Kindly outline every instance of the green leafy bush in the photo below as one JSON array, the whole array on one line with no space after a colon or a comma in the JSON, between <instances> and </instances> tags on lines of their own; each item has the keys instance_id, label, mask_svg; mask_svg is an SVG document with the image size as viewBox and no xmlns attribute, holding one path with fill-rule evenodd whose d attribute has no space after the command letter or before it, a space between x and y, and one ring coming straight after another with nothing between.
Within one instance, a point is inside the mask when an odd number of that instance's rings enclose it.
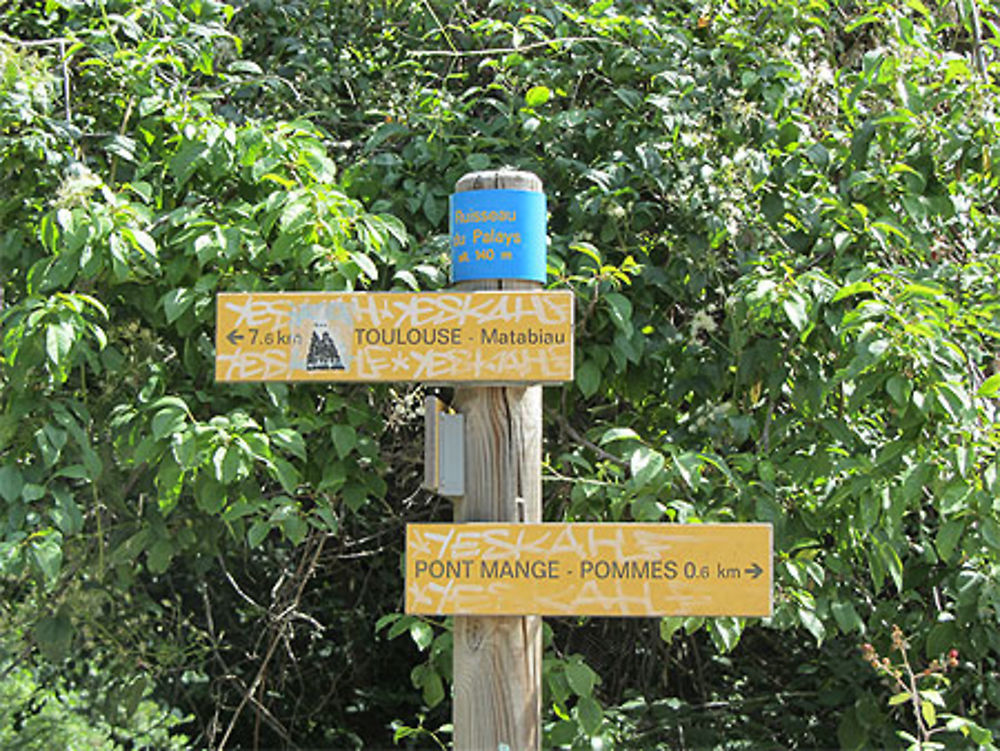
<instances>
[{"instance_id":1,"label":"green leafy bush","mask_svg":"<svg viewBox=\"0 0 1000 751\"><path fill-rule=\"evenodd\" d=\"M186 0L115 3L50 3L0 12L11 37L0 41L0 269L4 299L0 405L0 572L10 611L53 665L78 649L115 670L120 687L148 674L161 701L189 713L192 742L351 747L445 742L451 653L448 623L399 617L398 554L405 520L449 517L446 505L419 496L418 389L213 384L213 296L218 290L433 289L446 283L445 203L456 179L470 170L511 166L536 171L549 194L550 285L573 288L578 301L575 383L546 392L545 518L554 520L769 521L775 526L775 615L767 620L665 618L660 622L551 620L545 641L546 743L554 747L677 747L852 748L905 746L914 723L862 660L861 642L886 655L899 625L913 666L961 654L933 713L960 718L933 739L954 748L988 747L1000 729L998 399L998 256L997 9L987 0L943 4L600 2L245 2L238 7Z\"/></svg>"}]
</instances>

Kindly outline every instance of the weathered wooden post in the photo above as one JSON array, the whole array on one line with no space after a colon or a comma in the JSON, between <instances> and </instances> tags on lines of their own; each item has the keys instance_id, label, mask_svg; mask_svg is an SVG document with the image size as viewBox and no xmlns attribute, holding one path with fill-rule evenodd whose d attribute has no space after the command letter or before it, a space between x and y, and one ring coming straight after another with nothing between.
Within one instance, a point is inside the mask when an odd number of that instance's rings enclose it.
<instances>
[{"instance_id":1,"label":"weathered wooden post","mask_svg":"<svg viewBox=\"0 0 1000 751\"><path fill-rule=\"evenodd\" d=\"M454 746L457 751L529 751L540 748L542 627L541 616L456 616L454 620L454 697L453 710ZM455 521L539 522L541 517L542 386L480 386L456 388L454 406L465 417L465 494L455 505ZM457 290L540 289L545 273L543 202L542 227L541 279L536 266L520 278L468 278L457 261L465 252L475 263L475 246L453 248L453 277ZM471 191L500 190L542 193L542 181L531 172L491 171L466 174L456 183L456 196Z\"/></svg>"}]
</instances>

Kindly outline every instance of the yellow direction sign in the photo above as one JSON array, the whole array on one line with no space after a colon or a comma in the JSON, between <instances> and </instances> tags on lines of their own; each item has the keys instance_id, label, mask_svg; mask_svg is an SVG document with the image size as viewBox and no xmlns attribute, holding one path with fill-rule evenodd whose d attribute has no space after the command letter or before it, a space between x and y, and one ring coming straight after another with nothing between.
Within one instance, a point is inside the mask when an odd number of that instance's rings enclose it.
<instances>
[{"instance_id":1,"label":"yellow direction sign","mask_svg":"<svg viewBox=\"0 0 1000 751\"><path fill-rule=\"evenodd\" d=\"M466 523L462 524L410 524L407 528L406 565L406 612L416 614L504 615L683 616L769 616L772 611L772 529L770 524L547 524Z\"/></svg>"},{"instance_id":2,"label":"yellow direction sign","mask_svg":"<svg viewBox=\"0 0 1000 751\"><path fill-rule=\"evenodd\" d=\"M506 383L557 383L573 380L573 298L571 292L535 290L427 293L306 292L288 293L222 293L217 296L216 381L334 381L377 382L392 381Z\"/></svg>"}]
</instances>

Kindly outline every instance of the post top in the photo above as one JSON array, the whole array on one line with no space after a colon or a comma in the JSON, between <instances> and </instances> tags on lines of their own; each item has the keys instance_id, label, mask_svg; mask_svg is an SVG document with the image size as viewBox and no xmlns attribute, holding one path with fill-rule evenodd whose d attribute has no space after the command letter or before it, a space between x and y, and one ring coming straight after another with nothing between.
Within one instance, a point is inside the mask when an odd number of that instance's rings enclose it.
<instances>
[{"instance_id":1,"label":"post top","mask_svg":"<svg viewBox=\"0 0 1000 751\"><path fill-rule=\"evenodd\" d=\"M463 175L456 183L454 192L459 193L480 190L492 190L497 189L520 190L536 192L543 192L543 184L541 179L532 172L508 169L471 172Z\"/></svg>"}]
</instances>

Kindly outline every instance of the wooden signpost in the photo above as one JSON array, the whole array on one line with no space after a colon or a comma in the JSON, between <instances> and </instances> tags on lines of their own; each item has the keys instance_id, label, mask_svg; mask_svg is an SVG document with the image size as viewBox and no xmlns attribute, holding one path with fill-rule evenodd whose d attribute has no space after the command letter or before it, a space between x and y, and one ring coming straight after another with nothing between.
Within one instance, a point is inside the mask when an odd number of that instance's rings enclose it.
<instances>
[{"instance_id":1,"label":"wooden signpost","mask_svg":"<svg viewBox=\"0 0 1000 751\"><path fill-rule=\"evenodd\" d=\"M458 616L454 617L453 708L454 745L457 750L503 749L530 751L541 747L542 631L540 615L519 616ZM540 386L519 385L502 387L462 387L455 390L454 405L465 421L465 494L454 505L455 522L541 522L542 391ZM463 291L494 289L539 290L545 277L544 210L540 214L542 229L513 229L525 221L525 214L517 215L518 201L545 199L540 178L528 172L485 172L468 174L459 180L450 207L450 230L454 287ZM501 259L499 249L483 242L484 238L499 239L499 233L518 234L522 242L504 246L503 251L518 252L519 259ZM473 206L466 203L482 191L488 200ZM515 220L491 224L490 219L504 215ZM468 215L484 221L478 223L461 221ZM514 199L505 206L508 192ZM480 251L477 265L475 251Z\"/></svg>"},{"instance_id":2,"label":"wooden signpost","mask_svg":"<svg viewBox=\"0 0 1000 751\"><path fill-rule=\"evenodd\" d=\"M541 524L542 385L566 382L573 378L573 294L540 289L546 276L545 198L540 180L532 173L502 171L470 173L459 180L448 211L454 288L444 293L289 292L219 294L217 302L216 381L422 382L457 385L451 407L432 396L427 402L425 487L455 499L454 523L407 526L406 608L409 613L454 615L454 747L459 751L532 751L540 748L542 615L703 615L762 616L771 614L771 525Z\"/></svg>"}]
</instances>

